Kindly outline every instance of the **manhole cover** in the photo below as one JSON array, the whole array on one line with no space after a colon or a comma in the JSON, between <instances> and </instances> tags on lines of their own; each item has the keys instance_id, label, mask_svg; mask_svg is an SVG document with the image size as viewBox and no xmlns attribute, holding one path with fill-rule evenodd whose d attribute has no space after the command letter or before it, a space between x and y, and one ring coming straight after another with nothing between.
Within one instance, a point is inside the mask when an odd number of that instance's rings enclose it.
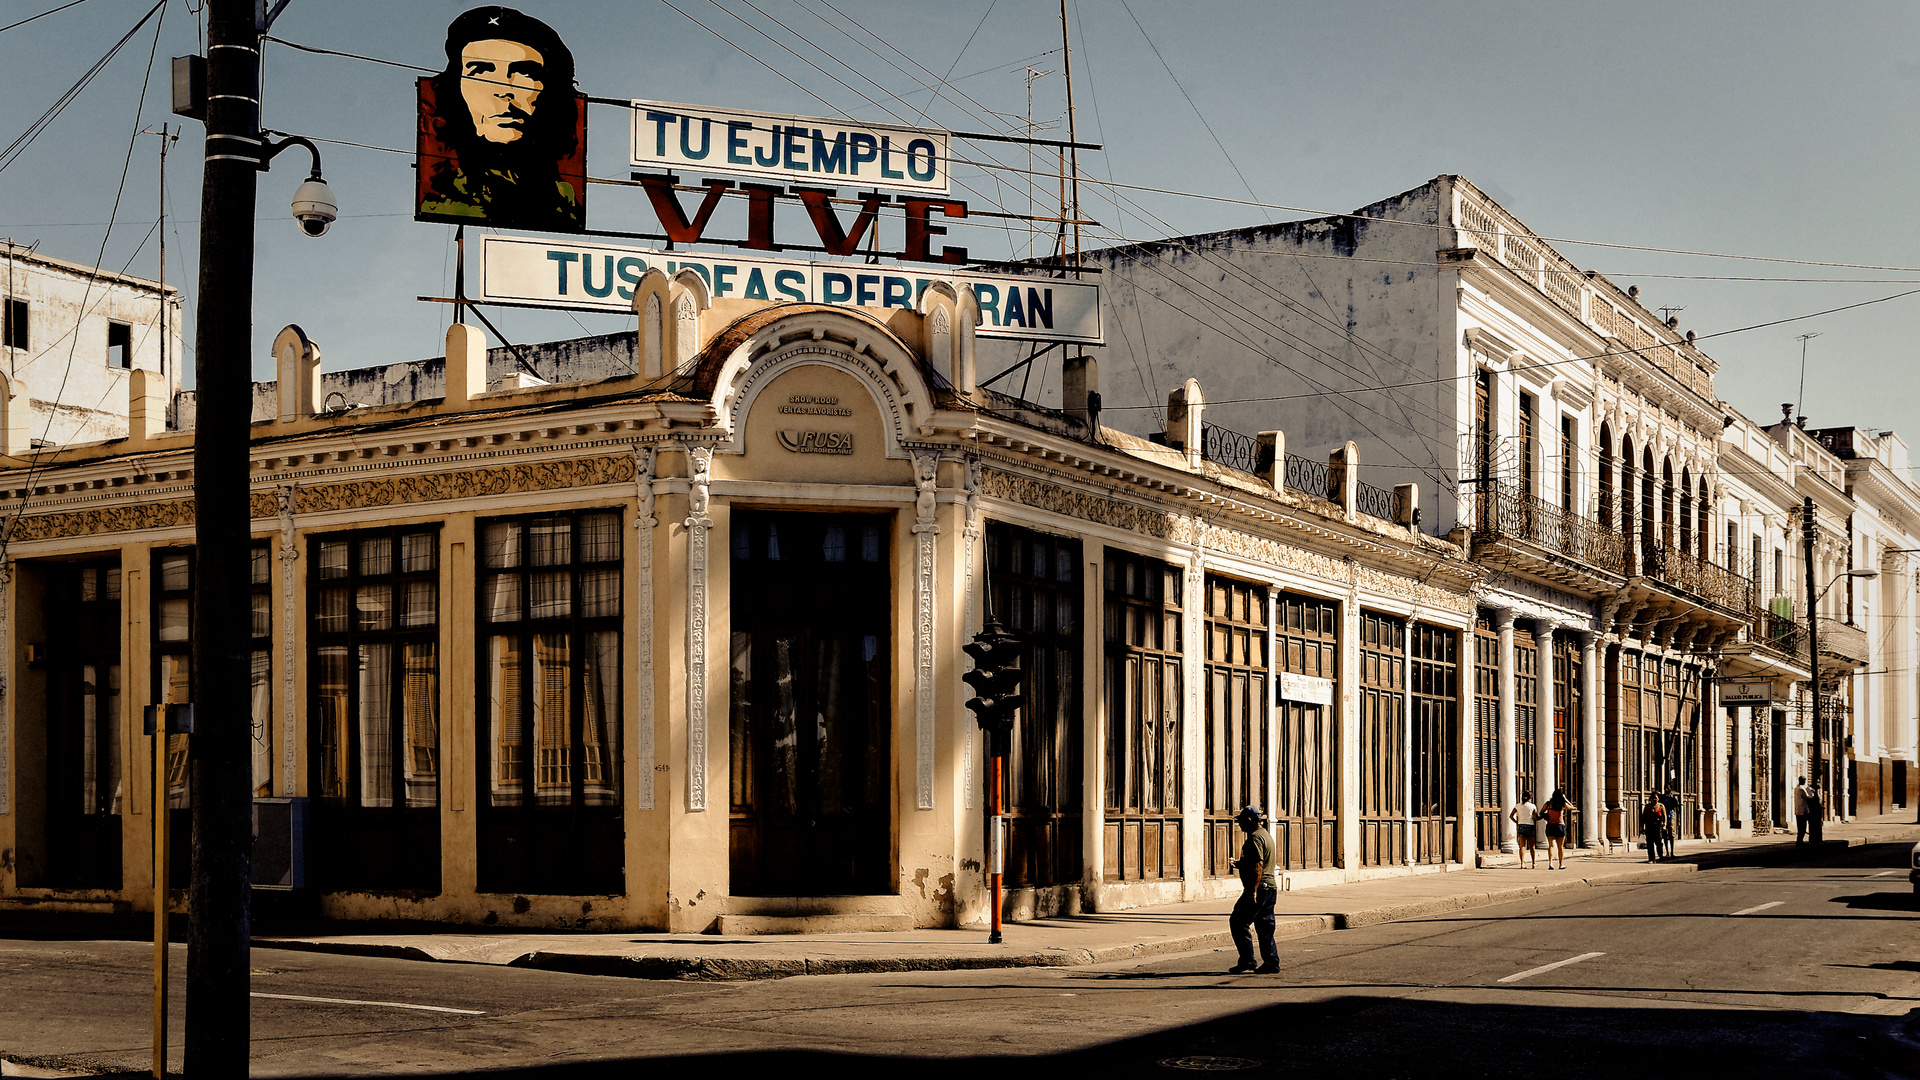
<instances>
[{"instance_id":1,"label":"manhole cover","mask_svg":"<svg viewBox=\"0 0 1920 1080\"><path fill-rule=\"evenodd\" d=\"M1195 1055L1164 1059L1158 1063L1164 1067L1193 1071L1236 1071L1254 1068L1261 1064L1258 1060L1235 1057Z\"/></svg>"}]
</instances>

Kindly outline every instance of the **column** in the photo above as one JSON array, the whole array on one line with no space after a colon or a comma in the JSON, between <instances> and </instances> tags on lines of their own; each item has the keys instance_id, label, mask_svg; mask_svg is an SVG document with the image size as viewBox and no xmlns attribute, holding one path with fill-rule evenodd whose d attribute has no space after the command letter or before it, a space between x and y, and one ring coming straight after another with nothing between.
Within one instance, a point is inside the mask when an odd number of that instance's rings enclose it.
<instances>
[{"instance_id":1,"label":"column","mask_svg":"<svg viewBox=\"0 0 1920 1080\"><path fill-rule=\"evenodd\" d=\"M1534 793L1536 804L1544 805L1554 789L1567 781L1557 774L1558 763L1554 743L1555 714L1566 704L1557 699L1554 658L1554 635L1560 625L1552 620L1536 619L1535 624L1536 645L1539 651L1537 669L1540 675L1539 716L1536 727L1535 756L1536 789ZM1544 839L1544 829L1538 832Z\"/></svg>"},{"instance_id":2,"label":"column","mask_svg":"<svg viewBox=\"0 0 1920 1080\"><path fill-rule=\"evenodd\" d=\"M1582 714L1579 719L1582 766L1580 805L1583 811L1577 815L1581 823L1580 846L1596 847L1600 841L1605 802L1601 783L1604 748L1601 744L1599 718L1604 685L1599 668L1601 663L1600 634L1584 630L1581 634Z\"/></svg>"},{"instance_id":3,"label":"column","mask_svg":"<svg viewBox=\"0 0 1920 1080\"><path fill-rule=\"evenodd\" d=\"M1514 614L1511 609L1493 609L1495 627L1497 635L1498 687L1498 743L1501 751L1498 772L1500 806L1498 813L1501 852L1518 851L1514 826L1507 814L1516 801L1516 758L1515 662L1513 632Z\"/></svg>"},{"instance_id":4,"label":"column","mask_svg":"<svg viewBox=\"0 0 1920 1080\"><path fill-rule=\"evenodd\" d=\"M1414 621L1410 616L1403 624L1403 654L1406 659L1402 686L1403 710L1400 754L1405 765L1402 771L1401 795L1405 840L1402 846L1402 858L1405 865L1414 865L1416 861L1418 827L1412 793L1414 762L1413 742L1414 710L1413 676L1414 666Z\"/></svg>"},{"instance_id":5,"label":"column","mask_svg":"<svg viewBox=\"0 0 1920 1080\"><path fill-rule=\"evenodd\" d=\"M1744 822L1748 835L1752 835L1757 822L1753 820L1753 794L1751 788L1753 744L1752 731L1764 713L1760 707L1744 706L1736 709L1734 728L1733 775L1729 777L1728 794L1730 805L1726 820L1738 819Z\"/></svg>"}]
</instances>

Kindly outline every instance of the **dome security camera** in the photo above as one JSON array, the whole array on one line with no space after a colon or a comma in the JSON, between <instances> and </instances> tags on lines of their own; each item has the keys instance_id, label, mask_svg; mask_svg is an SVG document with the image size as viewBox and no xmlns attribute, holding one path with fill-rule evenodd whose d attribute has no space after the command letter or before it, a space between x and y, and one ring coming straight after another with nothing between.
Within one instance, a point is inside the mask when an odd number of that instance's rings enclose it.
<instances>
[{"instance_id":1,"label":"dome security camera","mask_svg":"<svg viewBox=\"0 0 1920 1080\"><path fill-rule=\"evenodd\" d=\"M333 221L338 218L338 207L330 188L318 173L313 173L295 190L291 205L291 214L307 236L318 237L324 235Z\"/></svg>"}]
</instances>

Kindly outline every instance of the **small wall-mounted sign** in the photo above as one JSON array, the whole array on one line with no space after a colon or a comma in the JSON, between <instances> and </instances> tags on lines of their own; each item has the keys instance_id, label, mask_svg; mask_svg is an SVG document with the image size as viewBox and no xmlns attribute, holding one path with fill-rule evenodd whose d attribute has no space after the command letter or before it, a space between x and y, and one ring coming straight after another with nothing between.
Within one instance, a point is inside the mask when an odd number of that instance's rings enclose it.
<instances>
[{"instance_id":1,"label":"small wall-mounted sign","mask_svg":"<svg viewBox=\"0 0 1920 1080\"><path fill-rule=\"evenodd\" d=\"M840 405L838 396L828 395L793 395L788 397L787 403L779 407L779 413L784 414L845 416L853 415L851 409Z\"/></svg>"},{"instance_id":2,"label":"small wall-mounted sign","mask_svg":"<svg viewBox=\"0 0 1920 1080\"><path fill-rule=\"evenodd\" d=\"M1772 704L1777 698L1772 681L1762 681L1723 683L1719 685L1719 698L1722 705Z\"/></svg>"},{"instance_id":3,"label":"small wall-mounted sign","mask_svg":"<svg viewBox=\"0 0 1920 1080\"><path fill-rule=\"evenodd\" d=\"M781 445L790 452L800 453L848 455L854 453L853 434L849 432L781 430L777 433Z\"/></svg>"},{"instance_id":4,"label":"small wall-mounted sign","mask_svg":"<svg viewBox=\"0 0 1920 1080\"><path fill-rule=\"evenodd\" d=\"M1280 696L1283 700L1322 705L1332 705L1334 698L1334 682L1329 679L1288 673L1281 673L1279 682Z\"/></svg>"}]
</instances>

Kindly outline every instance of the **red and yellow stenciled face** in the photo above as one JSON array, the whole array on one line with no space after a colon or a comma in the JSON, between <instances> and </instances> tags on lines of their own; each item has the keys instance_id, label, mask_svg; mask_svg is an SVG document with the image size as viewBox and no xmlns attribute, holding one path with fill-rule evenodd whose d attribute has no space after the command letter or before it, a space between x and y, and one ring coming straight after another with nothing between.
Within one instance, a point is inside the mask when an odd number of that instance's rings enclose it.
<instances>
[{"instance_id":1,"label":"red and yellow stenciled face","mask_svg":"<svg viewBox=\"0 0 1920 1080\"><path fill-rule=\"evenodd\" d=\"M476 135L492 143L509 144L521 140L547 80L543 54L518 42L501 39L489 39L468 43L463 49L460 64L462 96L469 111Z\"/></svg>"}]
</instances>

